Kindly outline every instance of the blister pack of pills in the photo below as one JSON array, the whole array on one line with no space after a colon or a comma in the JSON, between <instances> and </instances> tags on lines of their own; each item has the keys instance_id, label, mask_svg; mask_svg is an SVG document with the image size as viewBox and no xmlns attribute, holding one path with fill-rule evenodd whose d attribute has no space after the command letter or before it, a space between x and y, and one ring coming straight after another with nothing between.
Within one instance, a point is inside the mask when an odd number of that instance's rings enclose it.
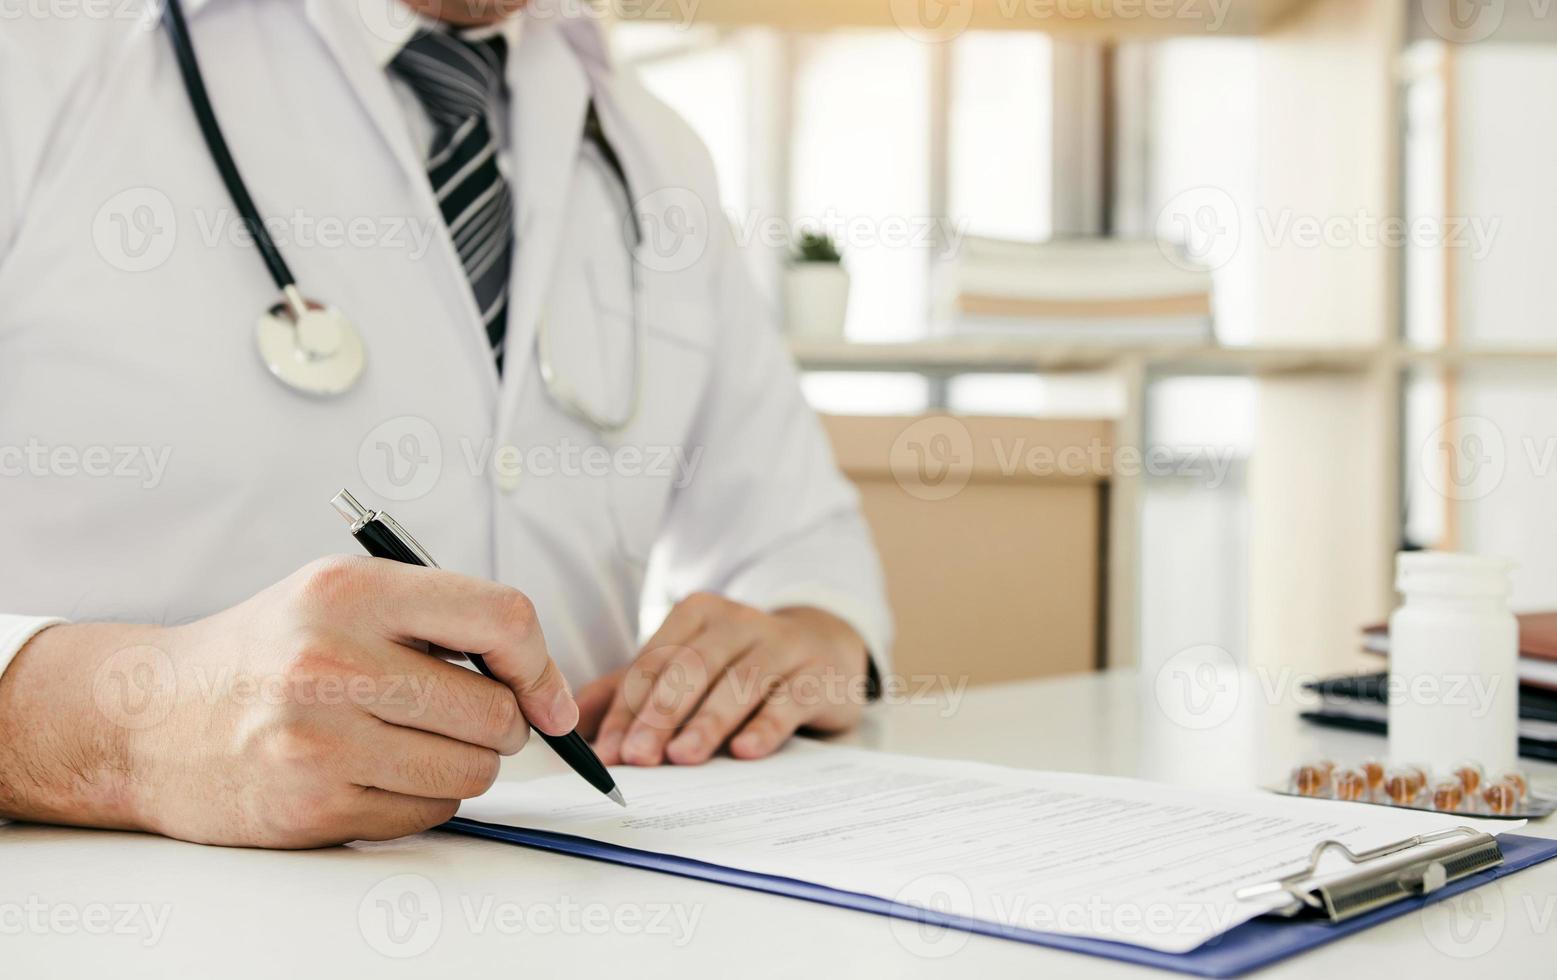
<instances>
[{"instance_id":1,"label":"blister pack of pills","mask_svg":"<svg viewBox=\"0 0 1557 980\"><path fill-rule=\"evenodd\" d=\"M1315 760L1295 766L1285 784L1268 788L1284 795L1364 803L1498 819L1536 819L1557 811L1557 796L1532 788L1526 775L1515 770L1488 775L1478 763L1468 760L1438 771L1419 765L1388 766L1378 760L1366 759L1354 765L1341 766L1330 760Z\"/></svg>"}]
</instances>

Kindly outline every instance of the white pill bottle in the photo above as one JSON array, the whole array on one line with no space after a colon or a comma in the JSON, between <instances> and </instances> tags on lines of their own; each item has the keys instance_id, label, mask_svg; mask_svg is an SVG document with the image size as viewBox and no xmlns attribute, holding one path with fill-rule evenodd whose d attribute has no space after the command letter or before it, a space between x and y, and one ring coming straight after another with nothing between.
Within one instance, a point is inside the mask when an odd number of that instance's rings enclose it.
<instances>
[{"instance_id":1,"label":"white pill bottle","mask_svg":"<svg viewBox=\"0 0 1557 980\"><path fill-rule=\"evenodd\" d=\"M1489 775L1518 768L1518 625L1508 606L1512 561L1500 558L1437 552L1404 552L1397 556L1397 588L1404 600L1389 621L1389 752L1393 765L1421 765L1440 774L1462 759L1478 762Z\"/></svg>"}]
</instances>

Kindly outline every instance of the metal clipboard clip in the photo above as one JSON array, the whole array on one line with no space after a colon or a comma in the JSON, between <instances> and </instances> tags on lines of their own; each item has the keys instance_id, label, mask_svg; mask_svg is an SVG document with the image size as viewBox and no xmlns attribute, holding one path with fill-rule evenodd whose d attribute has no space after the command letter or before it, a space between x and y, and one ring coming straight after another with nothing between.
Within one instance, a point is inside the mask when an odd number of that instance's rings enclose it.
<instances>
[{"instance_id":1,"label":"metal clipboard clip","mask_svg":"<svg viewBox=\"0 0 1557 980\"><path fill-rule=\"evenodd\" d=\"M1335 924L1408 897L1432 894L1447 883L1501 864L1504 858L1495 837L1464 826L1387 844L1356 854L1341 842L1328 840L1315 845L1304 869L1274 881L1241 889L1235 895L1240 900L1249 900L1284 891L1292 901L1270 913L1283 916L1323 915ZM1330 851L1340 852L1353 866L1388 859L1366 868L1319 877L1319 861ZM1418 853L1404 853L1425 845L1436 845Z\"/></svg>"}]
</instances>

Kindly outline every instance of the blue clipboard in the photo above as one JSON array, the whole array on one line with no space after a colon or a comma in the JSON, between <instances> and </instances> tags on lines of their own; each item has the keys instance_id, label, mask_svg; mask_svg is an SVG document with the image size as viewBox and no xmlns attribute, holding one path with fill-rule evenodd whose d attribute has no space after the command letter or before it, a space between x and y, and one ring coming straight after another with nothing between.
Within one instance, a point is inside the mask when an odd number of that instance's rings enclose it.
<instances>
[{"instance_id":1,"label":"blue clipboard","mask_svg":"<svg viewBox=\"0 0 1557 980\"><path fill-rule=\"evenodd\" d=\"M1503 864L1449 883L1430 896L1409 898L1340 923L1267 917L1247 922L1187 953L1167 953L1127 944L1037 931L937 912L884 899L778 876L750 872L679 857L627 848L564 834L498 825L456 817L439 829L534 848L672 874L933 925L1205 977L1235 977L1355 933L1557 856L1557 840L1508 835L1497 837L1504 856Z\"/></svg>"}]
</instances>

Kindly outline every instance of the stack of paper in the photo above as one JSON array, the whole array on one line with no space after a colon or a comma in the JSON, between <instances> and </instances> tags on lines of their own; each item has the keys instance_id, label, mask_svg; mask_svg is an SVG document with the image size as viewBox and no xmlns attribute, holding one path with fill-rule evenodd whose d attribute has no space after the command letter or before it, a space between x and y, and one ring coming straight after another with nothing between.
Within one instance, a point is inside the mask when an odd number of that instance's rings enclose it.
<instances>
[{"instance_id":1,"label":"stack of paper","mask_svg":"<svg viewBox=\"0 0 1557 980\"><path fill-rule=\"evenodd\" d=\"M936 320L943 332L987 336L1020 336L1073 343L1205 343L1211 340L1211 273L1156 242L1107 239L1060 239L1038 244L968 236L964 238L956 254L938 273Z\"/></svg>"},{"instance_id":2,"label":"stack of paper","mask_svg":"<svg viewBox=\"0 0 1557 980\"><path fill-rule=\"evenodd\" d=\"M499 787L460 808L463 820L542 833L493 837L895 915L904 907L931 909L968 929L1036 941L1034 935L1088 937L1173 953L1186 952L1290 900L1284 893L1240 898L1238 892L1303 867L1315 843L1337 839L1357 851L1463 825L1494 834L1520 827L1520 822L1477 821L1456 816L1248 793L1212 793L1118 778L1024 771L973 763L930 760L797 742L776 757L755 764L719 759L703 767L613 770L631 806L622 811L570 774Z\"/></svg>"}]
</instances>

